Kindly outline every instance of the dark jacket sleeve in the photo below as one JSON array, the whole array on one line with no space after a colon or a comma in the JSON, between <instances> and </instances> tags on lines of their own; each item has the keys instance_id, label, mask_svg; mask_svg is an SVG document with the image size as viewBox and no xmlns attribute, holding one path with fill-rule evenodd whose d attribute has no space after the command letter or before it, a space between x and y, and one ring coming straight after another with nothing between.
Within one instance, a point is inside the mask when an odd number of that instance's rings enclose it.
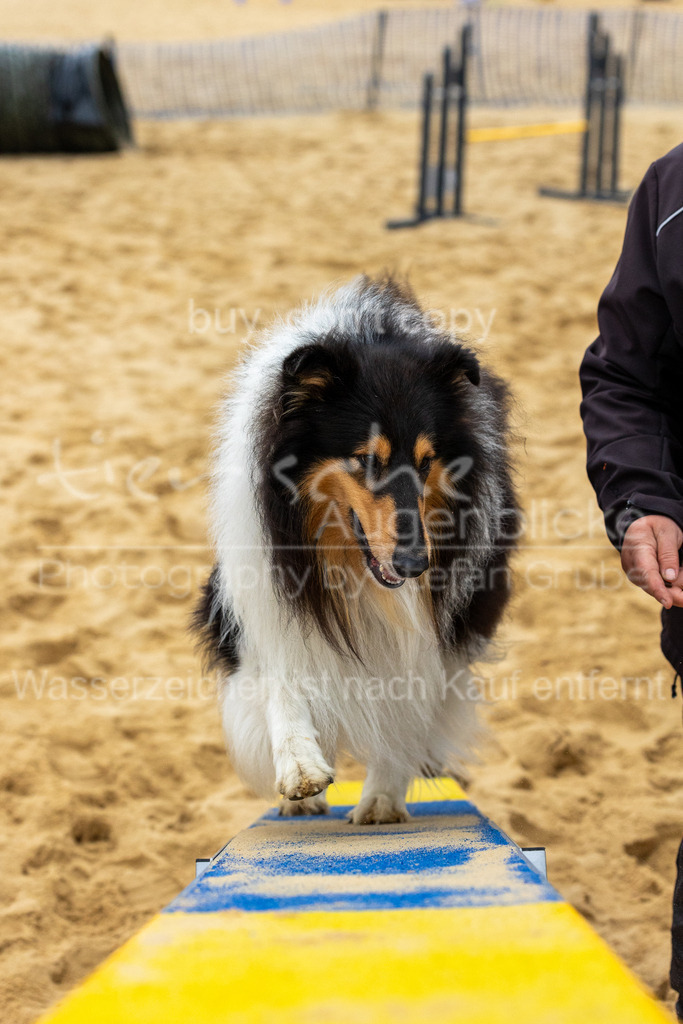
<instances>
[{"instance_id":1,"label":"dark jacket sleeve","mask_svg":"<svg viewBox=\"0 0 683 1024\"><path fill-rule=\"evenodd\" d=\"M603 512L610 540L620 548L626 528L642 514L653 513L669 516L683 529L683 390L683 352L675 321L683 316L683 310L670 307L679 300L683 283L682 217L666 213L681 202L683 185L683 146L676 151L651 166L631 201L622 253L614 273L601 298L598 309L599 338L587 349L580 371L583 399L581 408L588 453L588 473ZM662 178L670 187L671 196L661 196ZM657 228L667 237L662 245Z\"/></svg>"}]
</instances>

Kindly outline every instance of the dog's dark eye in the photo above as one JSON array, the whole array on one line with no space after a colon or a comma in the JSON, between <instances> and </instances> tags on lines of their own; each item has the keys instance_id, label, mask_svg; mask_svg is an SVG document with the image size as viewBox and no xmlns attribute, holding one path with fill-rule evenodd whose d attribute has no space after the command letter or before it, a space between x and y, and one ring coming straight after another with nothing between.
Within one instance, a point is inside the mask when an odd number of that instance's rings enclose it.
<instances>
[{"instance_id":1,"label":"dog's dark eye","mask_svg":"<svg viewBox=\"0 0 683 1024\"><path fill-rule=\"evenodd\" d=\"M424 475L428 474L431 467L433 461L432 457L426 456L422 461L419 466L419 470L420 474Z\"/></svg>"},{"instance_id":2,"label":"dog's dark eye","mask_svg":"<svg viewBox=\"0 0 683 1024\"><path fill-rule=\"evenodd\" d=\"M383 468L382 464L374 452L365 454L357 454L354 456L358 463L361 470L366 478L374 478L380 474Z\"/></svg>"}]
</instances>

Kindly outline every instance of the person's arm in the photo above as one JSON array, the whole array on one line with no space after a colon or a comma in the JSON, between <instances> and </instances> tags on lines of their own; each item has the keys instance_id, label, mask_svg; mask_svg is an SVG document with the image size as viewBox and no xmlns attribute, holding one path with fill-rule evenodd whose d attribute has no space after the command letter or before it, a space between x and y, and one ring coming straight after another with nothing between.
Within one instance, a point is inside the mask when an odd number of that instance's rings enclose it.
<instances>
[{"instance_id":1,"label":"person's arm","mask_svg":"<svg viewBox=\"0 0 683 1024\"><path fill-rule=\"evenodd\" d=\"M630 578L668 607L672 603L683 604L683 593L676 579L671 590L664 585L661 573L678 566L678 548L683 537L683 455L677 437L671 367L681 359L670 310L663 294L658 265L657 236L659 205L657 168L653 164L635 194L630 207L623 249L617 268L599 303L598 316L600 335L585 354L580 373L583 391L582 414L588 449L588 473L604 513L609 538L622 552L622 563ZM671 547L678 542L673 556Z\"/></svg>"}]
</instances>

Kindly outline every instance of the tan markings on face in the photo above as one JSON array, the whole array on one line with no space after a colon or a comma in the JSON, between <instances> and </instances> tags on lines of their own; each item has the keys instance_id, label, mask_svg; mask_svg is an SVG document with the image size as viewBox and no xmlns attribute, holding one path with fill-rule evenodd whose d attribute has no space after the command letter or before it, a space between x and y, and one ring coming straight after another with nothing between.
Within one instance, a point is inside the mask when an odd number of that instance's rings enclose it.
<instances>
[{"instance_id":1,"label":"tan markings on face","mask_svg":"<svg viewBox=\"0 0 683 1024\"><path fill-rule=\"evenodd\" d=\"M356 455L373 455L384 465L388 464L391 454L391 446L390 442L384 434L379 434L372 437L367 443L360 446L354 453Z\"/></svg>"},{"instance_id":2,"label":"tan markings on face","mask_svg":"<svg viewBox=\"0 0 683 1024\"><path fill-rule=\"evenodd\" d=\"M428 559L431 560L432 548L432 541L427 526L425 516L425 494L418 496L418 511L420 518L425 544Z\"/></svg>"},{"instance_id":3,"label":"tan markings on face","mask_svg":"<svg viewBox=\"0 0 683 1024\"><path fill-rule=\"evenodd\" d=\"M424 497L421 503L421 510L425 534L429 548L439 545L439 541L450 527L451 515L444 486L444 480L445 468L441 460L435 457L425 483Z\"/></svg>"},{"instance_id":4,"label":"tan markings on face","mask_svg":"<svg viewBox=\"0 0 683 1024\"><path fill-rule=\"evenodd\" d=\"M350 486L347 490L350 505L357 514L373 555L381 563L390 564L396 543L396 506L393 498L389 494L378 498L364 486L349 478Z\"/></svg>"},{"instance_id":5,"label":"tan markings on face","mask_svg":"<svg viewBox=\"0 0 683 1024\"><path fill-rule=\"evenodd\" d=\"M345 495L342 480L348 475L339 460L329 459L316 465L303 481L302 490L308 508L307 525L308 540L324 557L327 566L340 568L348 565L358 574L363 571L363 559L349 522L345 506Z\"/></svg>"},{"instance_id":6,"label":"tan markings on face","mask_svg":"<svg viewBox=\"0 0 683 1024\"><path fill-rule=\"evenodd\" d=\"M432 443L428 436L424 434L419 434L416 439L413 451L415 466L419 471L421 464L425 458L434 459L435 451ZM432 539L428 528L426 519L427 505L427 496L429 492L429 484L432 473L430 469L430 473L425 484L425 490L418 498L418 507L425 539L428 556L431 558L432 546Z\"/></svg>"},{"instance_id":7,"label":"tan markings on face","mask_svg":"<svg viewBox=\"0 0 683 1024\"><path fill-rule=\"evenodd\" d=\"M303 482L301 492L307 508L307 538L315 552L318 571L324 580L327 599L334 603L347 623L351 623L351 611L349 607L349 597L359 593L359 583L366 575L365 560L353 535L346 510L338 501L342 494L339 479L343 470L338 460L328 460L314 468Z\"/></svg>"},{"instance_id":8,"label":"tan markings on face","mask_svg":"<svg viewBox=\"0 0 683 1024\"><path fill-rule=\"evenodd\" d=\"M348 519L348 510L352 509L358 516L373 554L378 561L390 563L396 541L396 509L394 500L387 495L377 498L367 487L352 476L340 460L328 460L317 465L307 476L302 487L309 508L308 525L310 541L325 549L325 561L343 565L348 564L350 558L357 559L360 567L364 567L365 561Z\"/></svg>"},{"instance_id":9,"label":"tan markings on face","mask_svg":"<svg viewBox=\"0 0 683 1024\"><path fill-rule=\"evenodd\" d=\"M434 459L435 452L432 443L428 437L423 434L419 434L415 442L414 449L414 456L415 466L419 468L423 460L427 457Z\"/></svg>"}]
</instances>

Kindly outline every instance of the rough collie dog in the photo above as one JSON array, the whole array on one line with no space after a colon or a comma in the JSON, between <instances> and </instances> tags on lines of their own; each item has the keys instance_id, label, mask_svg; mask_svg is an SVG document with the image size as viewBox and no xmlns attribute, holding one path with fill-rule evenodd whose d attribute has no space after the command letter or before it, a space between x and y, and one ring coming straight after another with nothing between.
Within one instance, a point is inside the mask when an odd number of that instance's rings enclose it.
<instances>
[{"instance_id":1,"label":"rough collie dog","mask_svg":"<svg viewBox=\"0 0 683 1024\"><path fill-rule=\"evenodd\" d=\"M194 620L210 662L218 669L224 730L232 763L243 781L260 795L282 794L282 815L323 813L338 754L345 751L368 766L362 797L350 818L356 824L406 821L405 793L413 775L430 776L457 769L470 754L476 733L475 700L469 665L484 655L509 597L508 559L516 529L517 513L508 463L505 385L463 345L439 332L408 290L392 280L360 278L278 325L246 354L223 412L213 483L212 520L216 562Z\"/></svg>"}]
</instances>

